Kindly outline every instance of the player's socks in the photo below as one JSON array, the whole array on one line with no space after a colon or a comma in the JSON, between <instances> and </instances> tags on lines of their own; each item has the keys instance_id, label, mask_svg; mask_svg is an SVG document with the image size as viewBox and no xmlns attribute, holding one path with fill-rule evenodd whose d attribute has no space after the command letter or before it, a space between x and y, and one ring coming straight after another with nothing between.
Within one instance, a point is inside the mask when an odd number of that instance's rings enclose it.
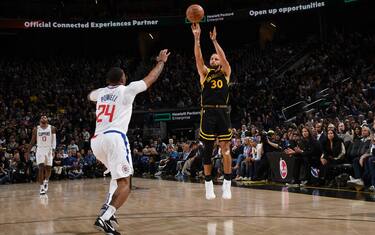
<instances>
[{"instance_id":1,"label":"player's socks","mask_svg":"<svg viewBox=\"0 0 375 235\"><path fill-rule=\"evenodd\" d=\"M222 194L223 192L222 197L224 199L231 199L232 195L231 194L231 180L224 179L222 187Z\"/></svg>"},{"instance_id":2,"label":"player's socks","mask_svg":"<svg viewBox=\"0 0 375 235\"><path fill-rule=\"evenodd\" d=\"M205 181L206 198L207 200L211 200L216 198L214 191L213 183L211 179L210 181Z\"/></svg>"},{"instance_id":3,"label":"player's socks","mask_svg":"<svg viewBox=\"0 0 375 235\"><path fill-rule=\"evenodd\" d=\"M107 209L102 216L99 217L105 221L108 221L115 213L116 212L116 208L111 205L110 206L109 204Z\"/></svg>"}]
</instances>

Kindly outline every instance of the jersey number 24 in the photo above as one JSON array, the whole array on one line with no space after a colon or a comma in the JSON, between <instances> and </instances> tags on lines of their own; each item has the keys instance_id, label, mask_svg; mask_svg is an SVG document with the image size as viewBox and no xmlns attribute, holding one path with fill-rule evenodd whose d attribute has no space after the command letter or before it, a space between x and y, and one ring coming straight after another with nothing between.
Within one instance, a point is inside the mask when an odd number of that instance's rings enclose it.
<instances>
[{"instance_id":1,"label":"jersey number 24","mask_svg":"<svg viewBox=\"0 0 375 235\"><path fill-rule=\"evenodd\" d=\"M115 105L103 104L98 106L99 113L97 115L96 120L97 122L101 122L104 120L100 118L102 117L100 116L106 116L110 119L107 120L110 122L112 122L114 113L115 111Z\"/></svg>"}]
</instances>

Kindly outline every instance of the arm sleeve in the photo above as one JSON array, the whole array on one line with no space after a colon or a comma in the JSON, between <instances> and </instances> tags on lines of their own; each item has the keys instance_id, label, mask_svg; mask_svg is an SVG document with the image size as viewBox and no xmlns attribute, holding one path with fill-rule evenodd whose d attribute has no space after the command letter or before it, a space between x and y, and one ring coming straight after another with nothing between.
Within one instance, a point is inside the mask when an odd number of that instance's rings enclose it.
<instances>
[{"instance_id":1,"label":"arm sleeve","mask_svg":"<svg viewBox=\"0 0 375 235\"><path fill-rule=\"evenodd\" d=\"M52 135L52 148L55 149L56 149L56 135L54 132Z\"/></svg>"},{"instance_id":2,"label":"arm sleeve","mask_svg":"<svg viewBox=\"0 0 375 235\"><path fill-rule=\"evenodd\" d=\"M96 102L98 97L99 91L99 89L98 89L91 91L88 96L88 98L91 102L92 101Z\"/></svg>"},{"instance_id":3,"label":"arm sleeve","mask_svg":"<svg viewBox=\"0 0 375 235\"><path fill-rule=\"evenodd\" d=\"M147 89L147 85L146 84L143 80L139 80L139 81L132 82L126 87L128 88L127 91L128 92L132 95L135 96L140 93L146 90Z\"/></svg>"}]
</instances>

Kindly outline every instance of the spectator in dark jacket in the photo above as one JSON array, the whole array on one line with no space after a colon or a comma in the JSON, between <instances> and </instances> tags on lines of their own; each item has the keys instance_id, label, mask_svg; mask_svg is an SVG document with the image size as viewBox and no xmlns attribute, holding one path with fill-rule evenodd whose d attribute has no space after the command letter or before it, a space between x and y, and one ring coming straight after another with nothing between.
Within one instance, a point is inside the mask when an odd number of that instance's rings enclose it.
<instances>
[{"instance_id":1,"label":"spectator in dark jacket","mask_svg":"<svg viewBox=\"0 0 375 235\"><path fill-rule=\"evenodd\" d=\"M323 177L326 183L332 183L331 181L333 176L334 175L330 174L332 169L339 164L343 163L345 159L345 151L346 153L345 147L343 141L339 138L334 130L329 130L327 133L327 139L326 143L322 146L323 153L321 157L321 165L322 163L321 172Z\"/></svg>"}]
</instances>

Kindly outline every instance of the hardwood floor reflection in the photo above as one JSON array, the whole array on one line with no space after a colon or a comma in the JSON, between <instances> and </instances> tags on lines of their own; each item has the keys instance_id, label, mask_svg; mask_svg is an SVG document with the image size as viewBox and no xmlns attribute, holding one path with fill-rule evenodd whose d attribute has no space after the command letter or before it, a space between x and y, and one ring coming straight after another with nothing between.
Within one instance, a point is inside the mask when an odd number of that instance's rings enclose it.
<instances>
[{"instance_id":1,"label":"hardwood floor reflection","mask_svg":"<svg viewBox=\"0 0 375 235\"><path fill-rule=\"evenodd\" d=\"M232 187L232 200L221 200L221 185L215 185L216 200L206 201L204 197L204 184L134 178L133 182L137 189L133 191L127 203L117 213L122 234L200 234L204 235L265 234L317 234L321 235L326 234L332 235L339 234L370 234L375 226L375 204L371 202L323 197L315 195L310 195L291 193L286 190L277 191ZM38 195L38 186L33 184L0 185L0 234L101 234L94 229L92 225L107 192L109 179L89 179L85 180L50 182L48 196L42 197Z\"/></svg>"}]
</instances>

